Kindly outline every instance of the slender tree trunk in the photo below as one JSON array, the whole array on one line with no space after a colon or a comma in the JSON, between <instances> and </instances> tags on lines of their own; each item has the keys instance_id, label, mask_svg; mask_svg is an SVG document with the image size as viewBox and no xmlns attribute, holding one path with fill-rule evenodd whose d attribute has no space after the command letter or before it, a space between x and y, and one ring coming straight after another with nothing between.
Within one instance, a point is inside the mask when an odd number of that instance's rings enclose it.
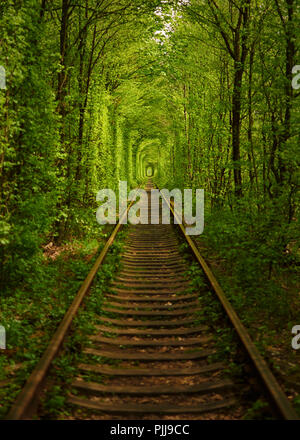
<instances>
[{"instance_id":1,"label":"slender tree trunk","mask_svg":"<svg viewBox=\"0 0 300 440\"><path fill-rule=\"evenodd\" d=\"M241 68L240 64L237 60L234 64L234 82L233 86L232 107L232 157L234 169L234 173L235 193L239 198L242 194L242 179L241 175L240 152L240 137L241 115L241 90L243 71Z\"/></svg>"},{"instance_id":2,"label":"slender tree trunk","mask_svg":"<svg viewBox=\"0 0 300 440\"><path fill-rule=\"evenodd\" d=\"M295 47L294 12L294 0L286 0L287 10L287 19L285 23L286 48L285 73L286 78L285 87L285 114L284 118L283 133L279 137L279 147L281 152L285 148L286 141L290 138L291 126L291 110L293 95L293 88L291 87L292 73L292 69L294 65L294 60L296 51ZM280 183L284 182L286 175L286 166L280 154L279 157L279 163Z\"/></svg>"},{"instance_id":3,"label":"slender tree trunk","mask_svg":"<svg viewBox=\"0 0 300 440\"><path fill-rule=\"evenodd\" d=\"M62 0L61 28L60 29L60 60L62 68L58 75L57 102L58 100L58 111L62 118L62 125L64 128L64 118L66 114L66 106L65 99L67 92L67 79L66 56L68 48L68 37L67 39L68 31L68 20L69 4L69 0ZM62 129L62 141L64 136L64 129Z\"/></svg>"},{"instance_id":4,"label":"slender tree trunk","mask_svg":"<svg viewBox=\"0 0 300 440\"><path fill-rule=\"evenodd\" d=\"M254 44L252 44L250 52L249 61L249 75L248 98L248 127L247 134L249 146L250 151L248 156L249 160L250 169L249 170L249 175L251 186L252 188L253 182L253 177L255 178L256 190L258 194L258 178L255 158L253 144L252 130L253 126L252 102L252 85L253 73L254 51ZM251 170L251 165L252 163L253 170Z\"/></svg>"}]
</instances>

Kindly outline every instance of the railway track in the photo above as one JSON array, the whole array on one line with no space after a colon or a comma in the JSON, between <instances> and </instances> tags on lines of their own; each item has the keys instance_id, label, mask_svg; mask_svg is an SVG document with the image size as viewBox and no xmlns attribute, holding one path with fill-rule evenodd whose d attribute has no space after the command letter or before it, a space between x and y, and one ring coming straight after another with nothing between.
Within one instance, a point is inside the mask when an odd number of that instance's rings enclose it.
<instances>
[{"instance_id":1,"label":"railway track","mask_svg":"<svg viewBox=\"0 0 300 440\"><path fill-rule=\"evenodd\" d=\"M83 349L86 361L77 366L78 373L70 388L68 402L77 418L77 408L86 410L92 418L207 418L218 419L239 418L254 403L245 398L249 384L239 382L228 374L228 360L214 360L219 358L214 329L207 320L199 299L199 293L192 288L190 278L186 276L189 266L181 251L178 231L179 225L160 225L130 225L121 262L121 269L108 288L95 332L88 337L92 344ZM185 236L191 251L203 270L209 286L216 294L237 335L263 393L270 402L270 408L277 418L294 420L297 416L266 363L262 359L242 324L229 303L213 275L190 238ZM43 357L28 380L9 414L8 419L26 419L35 406L53 360L57 355L73 319L119 229L118 225L87 278L48 347ZM91 374L94 380L85 380L86 374ZM153 185L149 182L145 190L150 191Z\"/></svg>"}]
</instances>

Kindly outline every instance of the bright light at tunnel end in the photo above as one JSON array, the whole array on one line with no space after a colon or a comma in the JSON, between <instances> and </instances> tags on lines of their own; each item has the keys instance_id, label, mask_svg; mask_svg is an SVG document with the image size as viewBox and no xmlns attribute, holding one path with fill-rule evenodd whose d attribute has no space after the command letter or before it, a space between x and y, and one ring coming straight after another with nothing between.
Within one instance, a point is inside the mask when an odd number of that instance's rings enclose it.
<instances>
[{"instance_id":1,"label":"bright light at tunnel end","mask_svg":"<svg viewBox=\"0 0 300 440\"><path fill-rule=\"evenodd\" d=\"M201 235L204 229L204 189L196 189L194 198L192 189L183 189L183 195L181 190L177 188L172 190L164 189L160 190L156 189L151 189L151 197L150 210L148 206L148 195L147 191L138 188L130 191L128 195L128 186L126 181L119 181L119 187L118 208L120 224L171 224L170 200L173 199L173 206L175 214L174 219L174 224L185 224L186 235ZM107 224L117 224L117 196L113 190L107 188L101 190L97 193L96 200L101 203L96 213L97 222L102 225ZM133 202L128 211L127 212L128 202ZM195 210L195 215L192 214Z\"/></svg>"}]
</instances>

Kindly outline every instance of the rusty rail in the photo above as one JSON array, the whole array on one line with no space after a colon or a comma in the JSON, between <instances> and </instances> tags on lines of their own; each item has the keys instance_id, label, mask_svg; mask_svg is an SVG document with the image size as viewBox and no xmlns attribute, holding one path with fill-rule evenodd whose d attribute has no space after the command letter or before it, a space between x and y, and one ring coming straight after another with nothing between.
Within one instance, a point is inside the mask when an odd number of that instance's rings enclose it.
<instances>
[{"instance_id":1,"label":"rusty rail","mask_svg":"<svg viewBox=\"0 0 300 440\"><path fill-rule=\"evenodd\" d=\"M178 216L174 210L173 206L168 201L162 193L163 199L176 219L183 234L196 259L204 272L210 284L218 298L238 335L241 342L256 370L267 392L270 402L274 407L282 418L286 420L297 420L299 419L296 413L266 362L261 355L251 339L247 330L237 315L232 305L231 305L224 292L193 241L185 232L185 227L181 223Z\"/></svg>"},{"instance_id":2,"label":"rusty rail","mask_svg":"<svg viewBox=\"0 0 300 440\"><path fill-rule=\"evenodd\" d=\"M118 232L122 225L122 221L133 203L132 201L124 212L93 266L76 295L72 303L50 341L43 355L27 380L25 385L10 410L6 419L11 420L17 420L24 419L34 401L35 397L43 382L53 360L56 356L76 314L93 281L96 274L104 260L110 247L113 243Z\"/></svg>"}]
</instances>

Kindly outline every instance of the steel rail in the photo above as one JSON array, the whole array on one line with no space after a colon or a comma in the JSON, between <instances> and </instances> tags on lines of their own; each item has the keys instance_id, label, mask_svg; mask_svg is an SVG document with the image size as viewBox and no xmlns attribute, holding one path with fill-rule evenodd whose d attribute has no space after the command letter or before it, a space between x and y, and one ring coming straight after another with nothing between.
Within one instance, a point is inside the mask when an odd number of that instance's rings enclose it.
<instances>
[{"instance_id":1,"label":"steel rail","mask_svg":"<svg viewBox=\"0 0 300 440\"><path fill-rule=\"evenodd\" d=\"M186 233L184 225L181 222L173 207L168 201L165 196L161 193L164 200L173 215L196 259L202 268L211 286L216 294L232 324L237 333L242 344L249 356L268 394L270 401L282 418L286 420L299 420L299 418L266 362L261 355L252 340L247 330L239 318L233 307L227 298L223 290L217 281L214 275L204 259L201 255L197 247L191 238Z\"/></svg>"},{"instance_id":2,"label":"steel rail","mask_svg":"<svg viewBox=\"0 0 300 440\"><path fill-rule=\"evenodd\" d=\"M118 232L122 225L122 222L134 202L131 202L122 215L93 266L77 293L71 305L67 311L51 339L41 358L30 375L15 402L12 406L6 418L8 420L19 420L24 419L34 401L35 397L43 382L53 360L56 356L75 316L85 296L89 290L96 274L104 260L110 247L113 243Z\"/></svg>"}]
</instances>

